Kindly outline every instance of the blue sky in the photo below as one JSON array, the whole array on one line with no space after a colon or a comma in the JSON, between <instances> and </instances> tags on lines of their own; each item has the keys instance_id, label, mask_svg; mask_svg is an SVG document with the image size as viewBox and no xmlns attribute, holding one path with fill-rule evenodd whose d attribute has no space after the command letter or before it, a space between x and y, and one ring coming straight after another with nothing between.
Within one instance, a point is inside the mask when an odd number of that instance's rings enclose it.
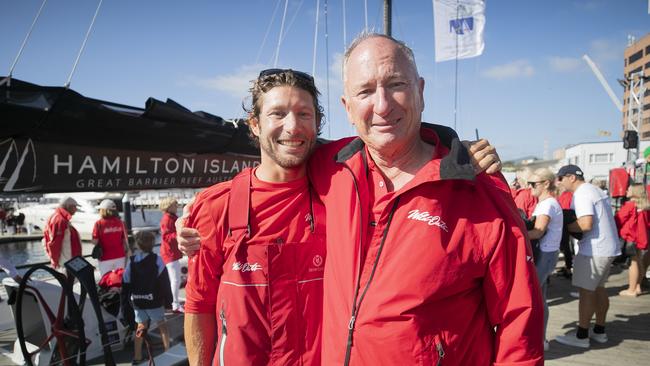
<instances>
[{"instance_id":1,"label":"blue sky","mask_svg":"<svg viewBox=\"0 0 650 366\"><path fill-rule=\"evenodd\" d=\"M623 90L615 80L623 75L623 53L629 34L639 38L650 32L650 19L647 0L487 0L486 8L485 51L480 57L459 61L459 109L457 129L462 138L473 138L475 128L495 145L504 159L533 155L542 157L546 139L550 156L555 149L572 143L619 139L621 116L581 57L585 52L595 61L618 96L622 98ZM242 103L250 82L261 69L273 66L285 0L198 1L105 0L70 87L86 96L141 107L149 96L159 99L171 98L192 110L203 110L226 118L243 117ZM42 85L64 85L98 2L87 0L49 0L14 73L14 77ZM435 63L432 0L393 0L393 35L409 44L414 50L420 73L426 79L424 120L453 126L454 84L454 62ZM364 0L328 0L328 27L329 54L326 54L324 4L321 0L316 75L327 117L324 137L336 138L354 134L340 104L341 86L340 60L344 49L343 6L345 1L345 29L347 43L364 28ZM312 72L316 0L290 0L277 65ZM7 73L42 0L2 0L0 4L0 76ZM367 0L369 27L382 31L382 0ZM611 131L612 137L598 137L598 130ZM329 68L329 109L326 77Z\"/></svg>"}]
</instances>

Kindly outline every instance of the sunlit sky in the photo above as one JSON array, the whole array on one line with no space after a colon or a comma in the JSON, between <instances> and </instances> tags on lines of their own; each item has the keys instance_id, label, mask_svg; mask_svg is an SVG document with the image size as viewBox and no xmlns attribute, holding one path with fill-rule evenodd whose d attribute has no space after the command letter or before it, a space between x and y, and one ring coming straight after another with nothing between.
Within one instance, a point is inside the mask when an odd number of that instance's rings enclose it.
<instances>
[{"instance_id":1,"label":"sunlit sky","mask_svg":"<svg viewBox=\"0 0 650 366\"><path fill-rule=\"evenodd\" d=\"M623 53L630 34L638 39L650 32L650 19L647 0L487 0L486 5L485 50L482 56L459 61L459 106L456 128L462 138L473 138L475 128L495 145L504 159L535 155L541 158L546 150L550 158L554 149L573 143L619 139L621 115L581 57L587 53L598 66L618 96L622 98L623 90L616 81L623 76ZM71 88L86 96L141 107L149 96L163 100L170 98L192 110L202 110L227 118L243 117L242 103L250 83L262 69L273 66L286 0L199 1L105 0L71 83ZM15 78L43 85L62 85L66 82L99 0L48 0L14 72ZM339 102L342 93L340 63L344 48L365 26L364 0L327 0L327 20L324 11L325 0L320 0L315 74L327 115L326 138L336 138L354 134ZM435 63L432 0L393 0L393 35L413 48L420 73L426 80L424 121L454 126L454 62ZM277 65L312 72L317 0L289 0ZM7 73L43 0L1 0L0 5L0 76ZM383 1L367 0L368 27L381 32ZM612 137L599 137L599 130L612 132Z\"/></svg>"}]
</instances>

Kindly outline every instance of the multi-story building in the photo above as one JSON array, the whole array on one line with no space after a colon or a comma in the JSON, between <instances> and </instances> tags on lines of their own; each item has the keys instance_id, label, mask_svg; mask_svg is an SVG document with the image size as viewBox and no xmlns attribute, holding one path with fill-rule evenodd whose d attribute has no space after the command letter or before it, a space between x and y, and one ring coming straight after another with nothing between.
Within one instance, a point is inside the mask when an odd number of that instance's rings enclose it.
<instances>
[{"instance_id":1,"label":"multi-story building","mask_svg":"<svg viewBox=\"0 0 650 366\"><path fill-rule=\"evenodd\" d=\"M638 110L635 108L630 113L630 106L635 107L635 102L630 103L630 85L636 86L636 92L639 92L638 87L645 85L645 92L641 99L642 103L641 117L639 125L639 136L640 140L650 140L650 33L636 41L632 40L624 52L624 73L625 79L624 84L626 84L624 96L624 103L622 125L623 131L630 130L627 125L630 116L632 116L633 123L636 124L638 116ZM639 76L646 77L639 79L638 75L634 77L638 73L642 74Z\"/></svg>"}]
</instances>

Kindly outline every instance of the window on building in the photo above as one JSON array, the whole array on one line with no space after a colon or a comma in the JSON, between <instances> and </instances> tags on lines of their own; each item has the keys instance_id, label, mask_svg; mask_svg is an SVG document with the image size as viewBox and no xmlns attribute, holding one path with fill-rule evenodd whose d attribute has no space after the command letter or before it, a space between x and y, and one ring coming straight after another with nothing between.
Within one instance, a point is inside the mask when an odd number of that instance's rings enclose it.
<instances>
[{"instance_id":1,"label":"window on building","mask_svg":"<svg viewBox=\"0 0 650 366\"><path fill-rule=\"evenodd\" d=\"M642 66L640 66L632 70L628 73L628 77L631 77L631 75L636 73L642 71Z\"/></svg>"},{"instance_id":2,"label":"window on building","mask_svg":"<svg viewBox=\"0 0 650 366\"><path fill-rule=\"evenodd\" d=\"M647 131L645 132L642 133L642 138L650 138L650 131Z\"/></svg>"},{"instance_id":3,"label":"window on building","mask_svg":"<svg viewBox=\"0 0 650 366\"><path fill-rule=\"evenodd\" d=\"M648 55L650 55L650 46L647 46L645 49L645 53L646 57Z\"/></svg>"},{"instance_id":4,"label":"window on building","mask_svg":"<svg viewBox=\"0 0 650 366\"><path fill-rule=\"evenodd\" d=\"M596 154L590 154L589 157L589 163L608 163L612 161L613 159L613 154L603 153L598 153Z\"/></svg>"},{"instance_id":5,"label":"window on building","mask_svg":"<svg viewBox=\"0 0 650 366\"><path fill-rule=\"evenodd\" d=\"M643 57L643 50L639 50L639 51L631 55L628 59L628 64L631 64L637 61Z\"/></svg>"}]
</instances>

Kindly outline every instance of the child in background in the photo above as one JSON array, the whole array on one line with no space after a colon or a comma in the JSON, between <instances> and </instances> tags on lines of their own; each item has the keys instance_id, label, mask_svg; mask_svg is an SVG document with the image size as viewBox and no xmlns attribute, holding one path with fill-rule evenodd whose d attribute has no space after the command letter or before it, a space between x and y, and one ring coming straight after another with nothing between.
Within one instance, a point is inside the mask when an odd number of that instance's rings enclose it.
<instances>
[{"instance_id":1,"label":"child in background","mask_svg":"<svg viewBox=\"0 0 650 366\"><path fill-rule=\"evenodd\" d=\"M140 252L130 257L123 275L123 290L129 298L133 307L137 324L136 336L134 340L134 359L132 364L137 364L143 360L142 353L142 346L145 334L151 320L157 322L165 351L169 349L170 343L169 334L164 317L165 306L169 307L172 300L168 272L160 257L153 252L155 237L153 233L142 231L135 234L135 242Z\"/></svg>"}]
</instances>

